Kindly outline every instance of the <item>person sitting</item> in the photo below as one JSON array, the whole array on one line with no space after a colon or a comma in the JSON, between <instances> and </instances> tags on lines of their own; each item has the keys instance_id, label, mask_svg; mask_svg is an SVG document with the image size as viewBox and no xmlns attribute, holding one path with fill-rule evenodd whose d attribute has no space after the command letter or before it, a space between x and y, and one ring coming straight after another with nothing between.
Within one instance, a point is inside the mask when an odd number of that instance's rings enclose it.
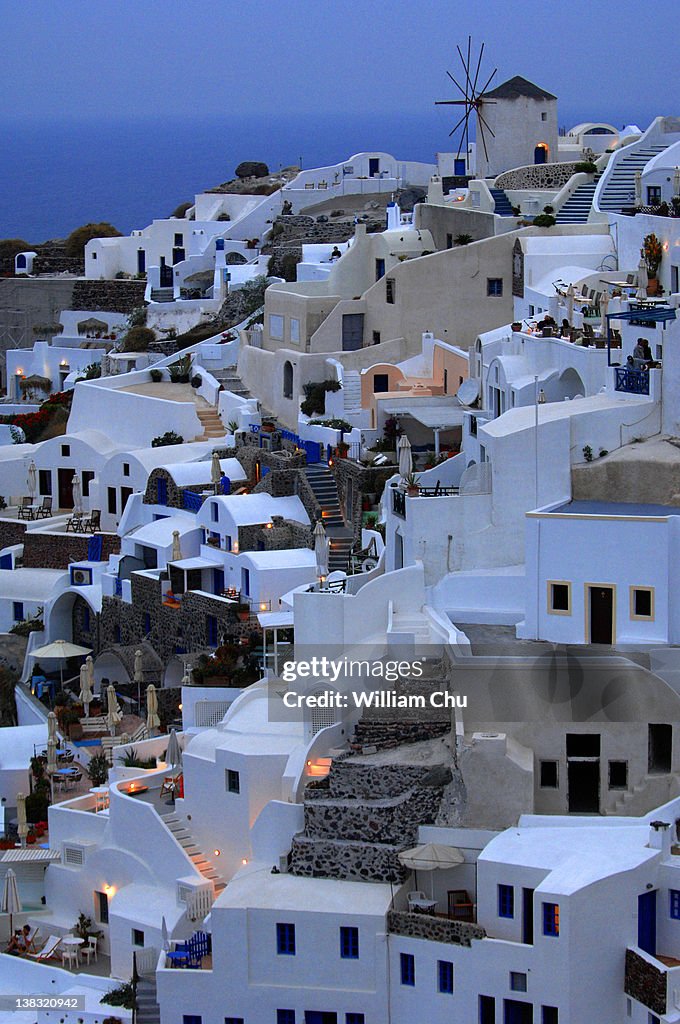
<instances>
[{"instance_id":1,"label":"person sitting","mask_svg":"<svg viewBox=\"0 0 680 1024\"><path fill-rule=\"evenodd\" d=\"M16 929L9 942L5 952L10 955L21 956L26 953L28 946L27 928L30 933L30 928L25 925L23 929Z\"/></svg>"},{"instance_id":2,"label":"person sitting","mask_svg":"<svg viewBox=\"0 0 680 1024\"><path fill-rule=\"evenodd\" d=\"M333 249L330 256L330 261L336 260L340 258L342 254L338 247L337 248L337 244Z\"/></svg>"},{"instance_id":3,"label":"person sitting","mask_svg":"<svg viewBox=\"0 0 680 1024\"><path fill-rule=\"evenodd\" d=\"M570 327L569 319L563 318L561 325L561 334L563 338L569 337L571 328Z\"/></svg>"},{"instance_id":4,"label":"person sitting","mask_svg":"<svg viewBox=\"0 0 680 1024\"><path fill-rule=\"evenodd\" d=\"M644 338L638 338L632 354L634 363L635 369L641 369L645 365L646 359L645 349L646 343Z\"/></svg>"}]
</instances>

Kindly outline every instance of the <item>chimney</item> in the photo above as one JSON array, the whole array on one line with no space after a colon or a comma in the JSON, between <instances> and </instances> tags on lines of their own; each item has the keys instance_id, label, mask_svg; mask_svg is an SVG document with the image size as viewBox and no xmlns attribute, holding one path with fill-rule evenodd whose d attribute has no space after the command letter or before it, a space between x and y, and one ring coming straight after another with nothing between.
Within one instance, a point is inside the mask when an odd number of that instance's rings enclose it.
<instances>
[{"instance_id":1,"label":"chimney","mask_svg":"<svg viewBox=\"0 0 680 1024\"><path fill-rule=\"evenodd\" d=\"M650 822L650 831L648 844L649 848L661 851L664 857L670 856L672 839L671 828L670 823L658 820Z\"/></svg>"}]
</instances>

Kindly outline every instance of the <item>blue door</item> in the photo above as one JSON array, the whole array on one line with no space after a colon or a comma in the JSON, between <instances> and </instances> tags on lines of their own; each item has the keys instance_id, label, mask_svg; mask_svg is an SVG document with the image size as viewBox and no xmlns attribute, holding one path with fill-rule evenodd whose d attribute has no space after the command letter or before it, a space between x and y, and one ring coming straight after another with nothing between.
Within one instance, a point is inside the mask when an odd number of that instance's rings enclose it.
<instances>
[{"instance_id":1,"label":"blue door","mask_svg":"<svg viewBox=\"0 0 680 1024\"><path fill-rule=\"evenodd\" d=\"M454 158L454 176L464 176L466 173L466 163L465 159L461 158Z\"/></svg>"},{"instance_id":2,"label":"blue door","mask_svg":"<svg viewBox=\"0 0 680 1024\"><path fill-rule=\"evenodd\" d=\"M534 164L544 164L547 162L548 154L548 150L546 144L540 144L535 147L534 154Z\"/></svg>"},{"instance_id":3,"label":"blue door","mask_svg":"<svg viewBox=\"0 0 680 1024\"><path fill-rule=\"evenodd\" d=\"M221 595L225 588L224 570L215 568L213 571L213 593L217 595Z\"/></svg>"},{"instance_id":4,"label":"blue door","mask_svg":"<svg viewBox=\"0 0 680 1024\"><path fill-rule=\"evenodd\" d=\"M1 556L0 557L0 569L5 570L11 570L13 567L11 554L6 554Z\"/></svg>"},{"instance_id":5,"label":"blue door","mask_svg":"<svg viewBox=\"0 0 680 1024\"><path fill-rule=\"evenodd\" d=\"M644 951L651 955L656 955L656 889L638 896L638 946Z\"/></svg>"},{"instance_id":6,"label":"blue door","mask_svg":"<svg viewBox=\"0 0 680 1024\"><path fill-rule=\"evenodd\" d=\"M333 1012L317 1011L312 1011L306 1010L304 1016L305 1024L337 1024L337 1013Z\"/></svg>"},{"instance_id":7,"label":"blue door","mask_svg":"<svg viewBox=\"0 0 680 1024\"><path fill-rule=\"evenodd\" d=\"M163 477L159 477L157 480L157 503L163 505L167 505L167 479Z\"/></svg>"}]
</instances>

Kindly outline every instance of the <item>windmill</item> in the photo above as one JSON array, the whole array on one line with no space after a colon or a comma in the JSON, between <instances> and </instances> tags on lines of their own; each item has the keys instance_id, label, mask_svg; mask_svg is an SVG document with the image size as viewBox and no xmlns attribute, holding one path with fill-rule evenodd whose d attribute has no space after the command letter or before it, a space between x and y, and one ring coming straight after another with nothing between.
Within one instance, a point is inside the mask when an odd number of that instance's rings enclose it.
<instances>
[{"instance_id":1,"label":"windmill","mask_svg":"<svg viewBox=\"0 0 680 1024\"><path fill-rule=\"evenodd\" d=\"M492 72L481 89L477 89L484 51L484 43L481 44L473 76L472 70L475 64L471 36L468 36L467 53L465 57L458 44L456 47L464 73L464 85L460 84L451 72L447 71L448 76L461 94L461 98L439 101L435 101L435 105L455 105L464 107L462 115L449 133L450 138L460 129L457 154L459 157L464 143L466 157L469 151L469 121L474 111L477 117L477 125L479 137L482 143L486 159L488 159L485 131L495 138L495 134L484 117L482 110L483 105L495 101L484 98L484 94L497 72L497 67Z\"/></svg>"}]
</instances>

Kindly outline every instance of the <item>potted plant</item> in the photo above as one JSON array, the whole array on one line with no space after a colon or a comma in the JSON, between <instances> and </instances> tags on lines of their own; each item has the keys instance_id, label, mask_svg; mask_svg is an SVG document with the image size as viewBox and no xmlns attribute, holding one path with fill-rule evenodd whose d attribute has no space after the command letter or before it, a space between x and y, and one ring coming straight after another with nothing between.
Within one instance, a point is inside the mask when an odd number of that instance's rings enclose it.
<instances>
[{"instance_id":1,"label":"potted plant","mask_svg":"<svg viewBox=\"0 0 680 1024\"><path fill-rule=\"evenodd\" d=\"M419 492L419 483L418 485L419 477L415 474L410 472L404 479L407 495L412 496L418 496Z\"/></svg>"},{"instance_id":2,"label":"potted plant","mask_svg":"<svg viewBox=\"0 0 680 1024\"><path fill-rule=\"evenodd\" d=\"M657 275L663 254L661 243L655 233L651 233L645 236L641 253L646 265L648 276L647 295L654 295L657 293L658 285Z\"/></svg>"},{"instance_id":3,"label":"potted plant","mask_svg":"<svg viewBox=\"0 0 680 1024\"><path fill-rule=\"evenodd\" d=\"M275 428L275 424L270 420L266 419L262 421L261 427L261 431L266 433L270 433L274 432Z\"/></svg>"},{"instance_id":4,"label":"potted plant","mask_svg":"<svg viewBox=\"0 0 680 1024\"><path fill-rule=\"evenodd\" d=\"M343 440L337 443L336 450L338 457L342 458L346 458L349 450L349 444Z\"/></svg>"}]
</instances>

